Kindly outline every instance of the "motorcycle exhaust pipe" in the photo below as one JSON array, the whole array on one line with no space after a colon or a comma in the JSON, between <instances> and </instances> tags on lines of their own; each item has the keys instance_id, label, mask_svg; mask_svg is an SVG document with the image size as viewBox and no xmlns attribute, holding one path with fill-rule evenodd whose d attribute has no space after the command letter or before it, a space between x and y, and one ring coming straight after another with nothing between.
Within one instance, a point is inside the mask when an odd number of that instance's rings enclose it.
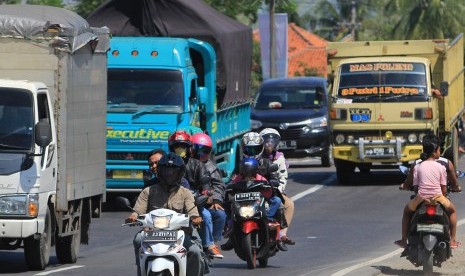
<instances>
[{"instance_id":1,"label":"motorcycle exhaust pipe","mask_svg":"<svg viewBox=\"0 0 465 276\"><path fill-rule=\"evenodd\" d=\"M440 262L446 261L447 257L447 247L448 249L446 242L442 241L438 243L437 250L437 260Z\"/></svg>"}]
</instances>

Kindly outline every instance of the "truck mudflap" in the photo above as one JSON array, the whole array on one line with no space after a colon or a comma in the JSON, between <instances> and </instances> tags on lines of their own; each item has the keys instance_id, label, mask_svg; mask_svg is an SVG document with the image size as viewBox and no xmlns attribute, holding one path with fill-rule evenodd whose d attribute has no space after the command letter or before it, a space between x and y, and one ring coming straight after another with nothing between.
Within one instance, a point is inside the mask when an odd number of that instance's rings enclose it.
<instances>
[{"instance_id":1,"label":"truck mudflap","mask_svg":"<svg viewBox=\"0 0 465 276\"><path fill-rule=\"evenodd\" d=\"M39 225L39 219L32 219L28 220L22 219L0 219L0 238L25 238L38 233ZM42 220L42 224L44 223Z\"/></svg>"}]
</instances>

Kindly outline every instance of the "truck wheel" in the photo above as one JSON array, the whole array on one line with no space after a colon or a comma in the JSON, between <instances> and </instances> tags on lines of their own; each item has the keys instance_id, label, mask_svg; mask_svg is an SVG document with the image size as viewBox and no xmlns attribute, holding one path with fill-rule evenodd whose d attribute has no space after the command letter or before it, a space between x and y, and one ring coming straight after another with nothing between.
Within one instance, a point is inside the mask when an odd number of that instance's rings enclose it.
<instances>
[{"instance_id":1,"label":"truck wheel","mask_svg":"<svg viewBox=\"0 0 465 276\"><path fill-rule=\"evenodd\" d=\"M80 229L77 233L69 236L61 237L56 237L56 254L58 259L60 263L64 264L65 263L75 263L78 257L80 248L81 236Z\"/></svg>"},{"instance_id":2,"label":"truck wheel","mask_svg":"<svg viewBox=\"0 0 465 276\"><path fill-rule=\"evenodd\" d=\"M355 166L354 164L348 161L343 160L335 159L335 163L337 179L340 184L350 184L352 176L354 172Z\"/></svg>"},{"instance_id":3,"label":"truck wheel","mask_svg":"<svg viewBox=\"0 0 465 276\"><path fill-rule=\"evenodd\" d=\"M331 149L329 148L322 154L321 158L321 162L323 167L331 167Z\"/></svg>"},{"instance_id":4,"label":"truck wheel","mask_svg":"<svg viewBox=\"0 0 465 276\"><path fill-rule=\"evenodd\" d=\"M44 270L49 262L51 247L51 237L52 233L51 228L51 217L49 208L47 208L44 225L44 230L39 240L35 240L33 236L29 237L24 240L24 249L26 264L30 270Z\"/></svg>"}]
</instances>

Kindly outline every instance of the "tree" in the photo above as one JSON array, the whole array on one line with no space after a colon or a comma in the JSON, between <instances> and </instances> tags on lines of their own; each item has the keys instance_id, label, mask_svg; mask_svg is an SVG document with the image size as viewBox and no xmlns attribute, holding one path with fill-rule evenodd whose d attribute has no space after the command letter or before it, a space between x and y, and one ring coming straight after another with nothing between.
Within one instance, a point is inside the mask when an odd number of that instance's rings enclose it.
<instances>
[{"instance_id":1,"label":"tree","mask_svg":"<svg viewBox=\"0 0 465 276\"><path fill-rule=\"evenodd\" d=\"M465 9L461 1L451 0L389 0L386 6L386 13L397 13L398 17L397 21L392 27L391 34L394 39L430 39L453 38L458 34L462 32L465 25L464 15Z\"/></svg>"},{"instance_id":2,"label":"tree","mask_svg":"<svg viewBox=\"0 0 465 276\"><path fill-rule=\"evenodd\" d=\"M73 8L74 11L84 18L88 18L86 17L91 14L94 10L106 1L107 0L80 0L78 4Z\"/></svg>"},{"instance_id":3,"label":"tree","mask_svg":"<svg viewBox=\"0 0 465 276\"><path fill-rule=\"evenodd\" d=\"M61 0L27 0L27 4L36 5L43 5L59 7L64 7L64 5Z\"/></svg>"}]
</instances>

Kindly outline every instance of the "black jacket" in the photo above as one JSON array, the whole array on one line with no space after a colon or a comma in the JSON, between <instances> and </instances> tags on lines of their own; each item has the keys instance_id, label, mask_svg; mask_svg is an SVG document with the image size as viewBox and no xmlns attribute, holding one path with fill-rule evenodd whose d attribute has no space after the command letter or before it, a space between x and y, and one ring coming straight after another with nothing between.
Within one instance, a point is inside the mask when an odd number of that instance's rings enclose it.
<instances>
[{"instance_id":1,"label":"black jacket","mask_svg":"<svg viewBox=\"0 0 465 276\"><path fill-rule=\"evenodd\" d=\"M224 198L225 194L225 187L222 176L217 166L210 160L203 164L205 164L206 169L211 179L210 184L210 190L212 193L213 203L223 205Z\"/></svg>"},{"instance_id":2,"label":"black jacket","mask_svg":"<svg viewBox=\"0 0 465 276\"><path fill-rule=\"evenodd\" d=\"M192 158L188 158L187 163L185 160L186 164L186 170L185 177L189 183L190 187L190 189L196 191L201 192L205 190L209 190L210 186L210 184L208 183L202 184L202 177L209 175L208 174L208 173L204 164L204 163L199 160Z\"/></svg>"}]
</instances>

